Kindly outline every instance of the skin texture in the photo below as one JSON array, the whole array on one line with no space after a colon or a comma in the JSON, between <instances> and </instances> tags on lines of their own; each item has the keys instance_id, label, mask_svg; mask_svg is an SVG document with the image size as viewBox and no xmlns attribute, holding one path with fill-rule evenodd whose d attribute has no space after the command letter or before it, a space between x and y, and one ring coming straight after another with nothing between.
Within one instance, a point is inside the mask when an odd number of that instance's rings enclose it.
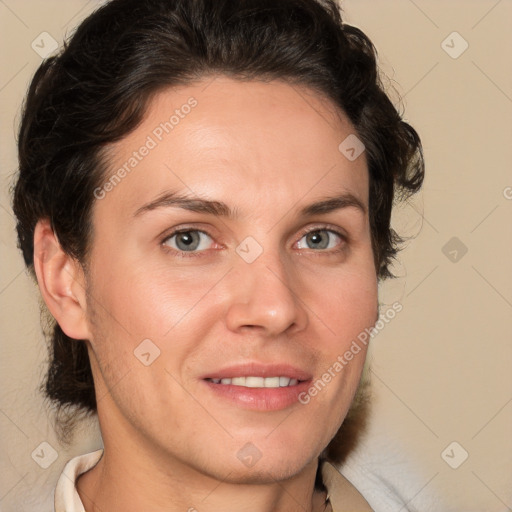
<instances>
[{"instance_id":1,"label":"skin texture","mask_svg":"<svg viewBox=\"0 0 512 512\"><path fill-rule=\"evenodd\" d=\"M353 206L302 217L299 210L312 203L350 192L368 211L368 173L364 154L350 162L337 148L355 130L343 113L313 91L281 82L240 82L222 76L179 88L161 91L151 103L143 123L127 137L107 149L108 180L151 136L157 143L120 182L95 203L93 211L93 240L86 271L61 251L48 223L41 220L36 230L36 271L43 296L52 313L68 336L87 340L94 378L105 453L98 465L78 479L78 489L87 510L119 511L250 510L254 512L319 510L322 499L313 492L318 457L340 427L357 387L366 355L364 347L307 406L297 402L281 410L259 411L229 401L211 391L202 377L231 365L252 362L289 364L310 374L314 383L343 354L361 331L373 325L377 317L377 281L372 252L368 214ZM226 203L238 216L230 218L165 205L136 212L169 191ZM180 256L176 237L170 238L175 228L205 230L194 256ZM160 142L154 130L192 97L198 102ZM151 365L144 366L133 352L147 338L161 351ZM235 251L247 236L256 240L263 252L250 264ZM249 442L262 456L251 468L244 465L236 454ZM307 245L306 229L337 230L345 239L325 230L319 233L328 248Z\"/></svg>"}]
</instances>

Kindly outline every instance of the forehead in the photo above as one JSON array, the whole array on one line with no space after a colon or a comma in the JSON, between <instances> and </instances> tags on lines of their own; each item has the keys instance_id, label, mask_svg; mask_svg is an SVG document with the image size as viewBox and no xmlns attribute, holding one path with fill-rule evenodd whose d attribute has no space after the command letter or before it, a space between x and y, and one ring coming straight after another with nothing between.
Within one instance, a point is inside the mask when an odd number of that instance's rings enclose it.
<instances>
[{"instance_id":1,"label":"forehead","mask_svg":"<svg viewBox=\"0 0 512 512\"><path fill-rule=\"evenodd\" d=\"M343 149L346 141L355 137L355 129L342 111L320 95L306 88L281 82L236 81L223 76L181 87L163 90L152 99L143 121L132 133L108 149L108 169L104 179L112 185L99 208L111 207L124 211L135 211L144 203L167 191L180 191L188 195L219 199L231 204L240 212L265 206L277 210L279 204L288 205L298 201L347 192L357 196L364 205L368 203L368 175L364 151L357 159L349 159Z\"/></svg>"}]
</instances>

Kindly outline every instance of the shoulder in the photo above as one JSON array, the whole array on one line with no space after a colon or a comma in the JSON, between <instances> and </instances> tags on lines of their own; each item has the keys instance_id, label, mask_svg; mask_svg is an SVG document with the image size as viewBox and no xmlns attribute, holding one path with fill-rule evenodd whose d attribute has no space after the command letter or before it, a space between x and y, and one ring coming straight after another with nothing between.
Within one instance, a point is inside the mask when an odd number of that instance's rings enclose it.
<instances>
[{"instance_id":1,"label":"shoulder","mask_svg":"<svg viewBox=\"0 0 512 512\"><path fill-rule=\"evenodd\" d=\"M332 507L332 512L373 512L371 507L361 494L357 490L331 463L323 460L321 469L322 473L322 479L327 489L327 493Z\"/></svg>"}]
</instances>

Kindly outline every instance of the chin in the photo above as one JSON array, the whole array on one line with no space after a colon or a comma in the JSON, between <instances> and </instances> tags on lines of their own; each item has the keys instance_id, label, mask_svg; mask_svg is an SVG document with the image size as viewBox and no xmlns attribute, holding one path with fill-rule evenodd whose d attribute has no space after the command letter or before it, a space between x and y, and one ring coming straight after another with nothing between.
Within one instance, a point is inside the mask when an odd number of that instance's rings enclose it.
<instances>
[{"instance_id":1,"label":"chin","mask_svg":"<svg viewBox=\"0 0 512 512\"><path fill-rule=\"evenodd\" d=\"M304 458L294 457L277 458L270 456L266 461L262 458L251 467L245 467L241 464L231 464L230 470L232 470L226 478L224 474L223 481L235 484L270 484L290 479L301 472L310 464L316 460L316 456L311 460L304 460ZM223 467L222 471L226 471L226 467Z\"/></svg>"},{"instance_id":2,"label":"chin","mask_svg":"<svg viewBox=\"0 0 512 512\"><path fill-rule=\"evenodd\" d=\"M323 446L317 446L312 441L311 434L306 434L306 437L294 436L284 431L279 437L275 432L258 438L253 436L253 441L245 441L238 443L234 453L234 459L226 460L224 467L228 467L232 472L230 478L241 483L256 483L263 484L288 479L299 473L307 466L315 462L322 451Z\"/></svg>"}]
</instances>

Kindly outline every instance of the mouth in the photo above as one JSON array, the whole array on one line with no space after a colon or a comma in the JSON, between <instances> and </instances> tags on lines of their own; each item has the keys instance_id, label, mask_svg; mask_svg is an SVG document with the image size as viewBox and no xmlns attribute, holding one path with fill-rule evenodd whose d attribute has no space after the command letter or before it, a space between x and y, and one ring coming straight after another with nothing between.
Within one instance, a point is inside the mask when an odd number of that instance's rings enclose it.
<instances>
[{"instance_id":1,"label":"mouth","mask_svg":"<svg viewBox=\"0 0 512 512\"><path fill-rule=\"evenodd\" d=\"M215 384L239 386L249 388L279 388L295 386L301 381L297 379L284 376L265 377L251 376L240 376L242 377L226 378L207 378L206 380Z\"/></svg>"},{"instance_id":2,"label":"mouth","mask_svg":"<svg viewBox=\"0 0 512 512\"><path fill-rule=\"evenodd\" d=\"M219 370L209 375L203 376L202 380L206 385L212 395L218 399L240 408L261 411L273 411L285 409L299 403L299 396L302 392L306 391L312 380L312 374L288 365L277 365L245 364Z\"/></svg>"}]
</instances>

